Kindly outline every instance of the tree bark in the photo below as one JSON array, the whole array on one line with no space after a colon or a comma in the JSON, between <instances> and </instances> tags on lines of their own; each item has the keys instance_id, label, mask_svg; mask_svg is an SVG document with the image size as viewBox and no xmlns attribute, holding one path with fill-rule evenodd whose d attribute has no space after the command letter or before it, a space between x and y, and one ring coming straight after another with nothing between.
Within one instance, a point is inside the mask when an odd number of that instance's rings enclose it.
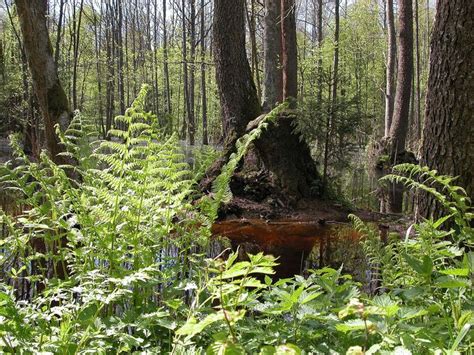
<instances>
[{"instance_id":1,"label":"tree bark","mask_svg":"<svg viewBox=\"0 0 474 355\"><path fill-rule=\"evenodd\" d=\"M431 44L430 71L426 104L424 136L422 148L422 163L442 173L460 177L455 182L463 187L472 201L474 197L474 101L472 95L474 91L474 30L474 2L459 0L438 0L436 18ZM429 196L425 196L419 202L420 214L425 217L439 217L442 211L440 207Z\"/></svg>"},{"instance_id":2,"label":"tree bark","mask_svg":"<svg viewBox=\"0 0 474 355\"><path fill-rule=\"evenodd\" d=\"M195 64L196 56L196 0L190 0L190 62L189 87L188 91L189 99L188 124L188 136L190 145L195 145L195 84L196 62Z\"/></svg>"},{"instance_id":3,"label":"tree bark","mask_svg":"<svg viewBox=\"0 0 474 355\"><path fill-rule=\"evenodd\" d=\"M264 33L264 77L263 100L263 107L267 112L274 108L276 103L283 101L283 84L281 56L282 54L282 41L280 21L281 17L281 4L280 0L265 0Z\"/></svg>"},{"instance_id":4,"label":"tree bark","mask_svg":"<svg viewBox=\"0 0 474 355\"><path fill-rule=\"evenodd\" d=\"M64 151L55 132L55 125L58 123L63 130L67 128L71 118L71 112L65 92L59 80L56 64L53 55L52 46L49 37L46 24L47 4L46 0L31 1L25 0L15 0L19 17L23 38L24 46L33 82L33 86L43 118L44 123L46 144L49 151L54 162L59 164L70 163L68 159L58 154Z\"/></svg>"},{"instance_id":5,"label":"tree bark","mask_svg":"<svg viewBox=\"0 0 474 355\"><path fill-rule=\"evenodd\" d=\"M166 18L167 10L167 6L166 1L168 0L163 0L162 6L163 24L163 75L165 95L165 111L168 115L170 121L167 123L168 131L172 132L173 128L172 115L171 117L172 109L170 86L169 70L168 61L168 46L167 23Z\"/></svg>"},{"instance_id":6,"label":"tree bark","mask_svg":"<svg viewBox=\"0 0 474 355\"><path fill-rule=\"evenodd\" d=\"M386 81L385 102L385 136L388 137L390 133L394 108L395 84L394 80L395 76L397 47L396 44L396 34L394 16L394 11L393 0L387 0L386 7L387 35L388 50L387 53Z\"/></svg>"},{"instance_id":7,"label":"tree bark","mask_svg":"<svg viewBox=\"0 0 474 355\"><path fill-rule=\"evenodd\" d=\"M245 133L247 125L250 121L258 117L261 111L255 85L253 81L246 53L244 9L244 0L216 0L214 6L214 25L213 29L214 51L216 70L216 77L222 112L222 123L226 146L233 145L235 141Z\"/></svg>"},{"instance_id":8,"label":"tree bark","mask_svg":"<svg viewBox=\"0 0 474 355\"><path fill-rule=\"evenodd\" d=\"M323 168L323 185L326 189L327 185L328 172L329 164L329 154L331 149L330 145L333 132L332 128L336 118L337 104L338 70L339 72L339 48L340 26L340 4L339 0L335 0L335 22L334 43L333 70L331 90L331 105L327 116L326 125L326 131L325 144Z\"/></svg>"},{"instance_id":9,"label":"tree bark","mask_svg":"<svg viewBox=\"0 0 474 355\"><path fill-rule=\"evenodd\" d=\"M215 5L214 30L214 45L217 81L223 115L223 124L226 136L227 146L245 133L248 123L260 114L260 107L256 90L245 51L244 13L244 0L216 0ZM308 147L294 132L294 112L281 114L276 123L270 124L255 144L259 156L262 160L266 169L271 173L273 180L290 202L310 196L312 183L318 178L316 168ZM296 47L292 48L293 43L288 43L286 52L288 69L286 73L287 77L287 95L292 96L296 94L297 87L293 86L296 82L296 70L289 70L296 61ZM291 42L291 33L295 33L296 29L286 28L287 40Z\"/></svg>"},{"instance_id":10,"label":"tree bark","mask_svg":"<svg viewBox=\"0 0 474 355\"><path fill-rule=\"evenodd\" d=\"M385 140L385 149L390 158L390 166L406 162L411 158L412 154L407 154L406 149L406 144L410 111L410 101L412 92L413 76L413 15L412 0L399 0L399 43L397 84L395 98L394 111L389 133L389 135ZM394 213L401 213L403 210L403 194L404 188L402 184L393 183L388 188L386 205L384 206L385 212Z\"/></svg>"},{"instance_id":11,"label":"tree bark","mask_svg":"<svg viewBox=\"0 0 474 355\"><path fill-rule=\"evenodd\" d=\"M201 13L200 34L201 63L201 84L202 98L201 96L202 104L202 126L203 130L202 143L204 145L209 145L208 134L208 126L207 107L206 68L205 59L206 61L206 45L205 41L206 37L205 28L205 0L201 0Z\"/></svg>"},{"instance_id":12,"label":"tree bark","mask_svg":"<svg viewBox=\"0 0 474 355\"><path fill-rule=\"evenodd\" d=\"M409 119L410 103L413 75L413 17L412 0L399 0L399 44L398 67L397 85L395 99L395 104L393 118L389 134L393 151L396 154L400 153L405 151L408 126Z\"/></svg>"},{"instance_id":13,"label":"tree bark","mask_svg":"<svg viewBox=\"0 0 474 355\"><path fill-rule=\"evenodd\" d=\"M119 103L120 113L121 115L125 114L126 107L125 102L124 70L124 62L123 39L122 33L123 27L123 17L122 0L117 0L115 7L115 11L117 19L117 24L114 32L114 40L116 44L117 68L117 84Z\"/></svg>"},{"instance_id":14,"label":"tree bark","mask_svg":"<svg viewBox=\"0 0 474 355\"><path fill-rule=\"evenodd\" d=\"M292 98L296 99L298 90L297 79L297 50L296 27L296 7L295 0L281 0L281 18L282 48L282 61L283 73L282 77L283 85L283 100L291 97Z\"/></svg>"},{"instance_id":15,"label":"tree bark","mask_svg":"<svg viewBox=\"0 0 474 355\"><path fill-rule=\"evenodd\" d=\"M72 33L73 53L73 68L72 91L72 95L73 109L78 109L77 90L77 77L79 57L80 34L82 18L83 6L83 0L81 0L78 10L78 18L76 21L76 7L73 3L74 8L73 9L73 29Z\"/></svg>"}]
</instances>

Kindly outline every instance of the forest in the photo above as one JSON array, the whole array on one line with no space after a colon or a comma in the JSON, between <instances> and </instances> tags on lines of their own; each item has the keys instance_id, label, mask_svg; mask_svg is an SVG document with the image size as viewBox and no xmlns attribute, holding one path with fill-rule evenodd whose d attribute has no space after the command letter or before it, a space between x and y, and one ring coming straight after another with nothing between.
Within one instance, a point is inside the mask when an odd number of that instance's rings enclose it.
<instances>
[{"instance_id":1,"label":"forest","mask_svg":"<svg viewBox=\"0 0 474 355\"><path fill-rule=\"evenodd\" d=\"M474 0L0 0L0 354L207 354L211 355L386 354L474 354L474 20Z\"/></svg>"}]
</instances>

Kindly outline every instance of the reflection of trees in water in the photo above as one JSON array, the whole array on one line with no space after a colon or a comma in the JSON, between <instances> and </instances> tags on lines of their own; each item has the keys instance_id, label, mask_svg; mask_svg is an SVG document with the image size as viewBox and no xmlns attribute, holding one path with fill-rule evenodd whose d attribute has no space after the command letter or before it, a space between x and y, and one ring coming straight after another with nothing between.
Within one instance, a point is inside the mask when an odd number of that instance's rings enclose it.
<instances>
[{"instance_id":1,"label":"reflection of trees in water","mask_svg":"<svg viewBox=\"0 0 474 355\"><path fill-rule=\"evenodd\" d=\"M279 265L276 269L275 278L291 277L296 274L307 274L308 270L326 267L338 268L343 266L343 273L349 273L359 282L367 283L367 264L362 249L359 244L359 234L346 224L330 224L322 225L316 222L284 221L267 222L260 220L232 220L217 223L213 228L214 235L222 235L229 238L233 249L240 248L240 257L244 259L247 253L254 254L261 251L278 257Z\"/></svg>"}]
</instances>

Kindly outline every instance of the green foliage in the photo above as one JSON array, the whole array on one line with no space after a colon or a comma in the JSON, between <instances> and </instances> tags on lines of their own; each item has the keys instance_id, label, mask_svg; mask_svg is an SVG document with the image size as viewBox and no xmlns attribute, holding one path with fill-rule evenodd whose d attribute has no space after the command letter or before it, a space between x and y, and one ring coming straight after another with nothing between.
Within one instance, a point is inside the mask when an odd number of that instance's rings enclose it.
<instances>
[{"instance_id":1,"label":"green foliage","mask_svg":"<svg viewBox=\"0 0 474 355\"><path fill-rule=\"evenodd\" d=\"M116 118L117 128L110 131L110 141L97 141L98 132L77 113L70 128L60 136L70 155L79 162L76 171L80 178L73 181L43 153L39 162L30 162L13 138L17 159L1 167L0 184L16 197L21 213L16 215L2 211L0 217L4 232L1 244L0 262L2 277L0 284L0 351L8 353L88 353L267 354L337 353L362 354L413 353L469 353L472 342L474 253L467 248L471 238L469 201L462 198L462 190L452 185L452 179L413 166L398 167L403 172L416 171L444 186L444 194L436 195L448 205L452 214L437 221L426 221L410 228L405 239L392 234L384 244L378 232L354 216L354 224L361 234L369 265L379 285L376 296L363 294L363 287L339 269L327 268L311 270L308 276L277 280L272 279L277 261L272 255L256 254L239 260L239 253L226 250L214 258L206 254L216 206L226 199L229 177L250 144L285 105L278 107L253 131L243 137L214 187L214 196L208 205L193 205L195 178L203 168L193 171L185 164L176 137L165 138L156 129L156 117L146 110L147 86L124 115ZM427 191L432 191L413 178L392 177ZM449 217L455 225L449 231L441 228ZM205 166L210 159L204 158L200 165Z\"/></svg>"}]
</instances>

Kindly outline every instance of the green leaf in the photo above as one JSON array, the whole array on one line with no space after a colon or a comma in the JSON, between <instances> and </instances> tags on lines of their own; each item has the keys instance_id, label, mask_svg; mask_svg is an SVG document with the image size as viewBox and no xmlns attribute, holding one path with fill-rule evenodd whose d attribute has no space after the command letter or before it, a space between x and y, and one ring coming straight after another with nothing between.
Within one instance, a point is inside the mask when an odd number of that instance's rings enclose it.
<instances>
[{"instance_id":1,"label":"green leaf","mask_svg":"<svg viewBox=\"0 0 474 355\"><path fill-rule=\"evenodd\" d=\"M322 292L314 292L305 297L301 302L302 305L307 303L315 299L324 293Z\"/></svg>"},{"instance_id":2,"label":"green leaf","mask_svg":"<svg viewBox=\"0 0 474 355\"><path fill-rule=\"evenodd\" d=\"M465 268L461 269L457 268L453 268L453 269L440 270L439 272L442 274L446 275L457 276L462 276L467 277L469 274L469 269Z\"/></svg>"},{"instance_id":3,"label":"green leaf","mask_svg":"<svg viewBox=\"0 0 474 355\"><path fill-rule=\"evenodd\" d=\"M452 352L456 351L462 341L469 331L471 327L471 324L465 324L457 336L450 350Z\"/></svg>"},{"instance_id":4,"label":"green leaf","mask_svg":"<svg viewBox=\"0 0 474 355\"><path fill-rule=\"evenodd\" d=\"M281 345L276 347L275 351L275 355L298 355L302 354L302 352L300 348L293 344L287 343L288 344Z\"/></svg>"},{"instance_id":5,"label":"green leaf","mask_svg":"<svg viewBox=\"0 0 474 355\"><path fill-rule=\"evenodd\" d=\"M438 278L435 280L435 287L442 288L452 288L469 287L470 285L468 281L463 279L458 279L447 276L443 276Z\"/></svg>"},{"instance_id":6,"label":"green leaf","mask_svg":"<svg viewBox=\"0 0 474 355\"><path fill-rule=\"evenodd\" d=\"M336 329L339 331L346 333L350 331L363 330L365 330L366 326L366 325L363 320L359 319L354 319L356 320L350 320L345 322L341 324L336 325ZM369 321L367 321L367 327L369 327L372 323Z\"/></svg>"},{"instance_id":7,"label":"green leaf","mask_svg":"<svg viewBox=\"0 0 474 355\"><path fill-rule=\"evenodd\" d=\"M239 355L246 354L245 350L240 344L236 344L230 341L216 341L209 346L206 351L206 355Z\"/></svg>"},{"instance_id":8,"label":"green leaf","mask_svg":"<svg viewBox=\"0 0 474 355\"><path fill-rule=\"evenodd\" d=\"M423 255L423 259L421 262L415 258L405 253L402 253L402 255L407 262L417 273L428 276L432 274L431 273L433 269L433 263L430 257L425 255L424 257Z\"/></svg>"},{"instance_id":9,"label":"green leaf","mask_svg":"<svg viewBox=\"0 0 474 355\"><path fill-rule=\"evenodd\" d=\"M276 348L274 346L270 346L266 345L268 346L263 346L260 350L259 355L274 355L276 352Z\"/></svg>"}]
</instances>

